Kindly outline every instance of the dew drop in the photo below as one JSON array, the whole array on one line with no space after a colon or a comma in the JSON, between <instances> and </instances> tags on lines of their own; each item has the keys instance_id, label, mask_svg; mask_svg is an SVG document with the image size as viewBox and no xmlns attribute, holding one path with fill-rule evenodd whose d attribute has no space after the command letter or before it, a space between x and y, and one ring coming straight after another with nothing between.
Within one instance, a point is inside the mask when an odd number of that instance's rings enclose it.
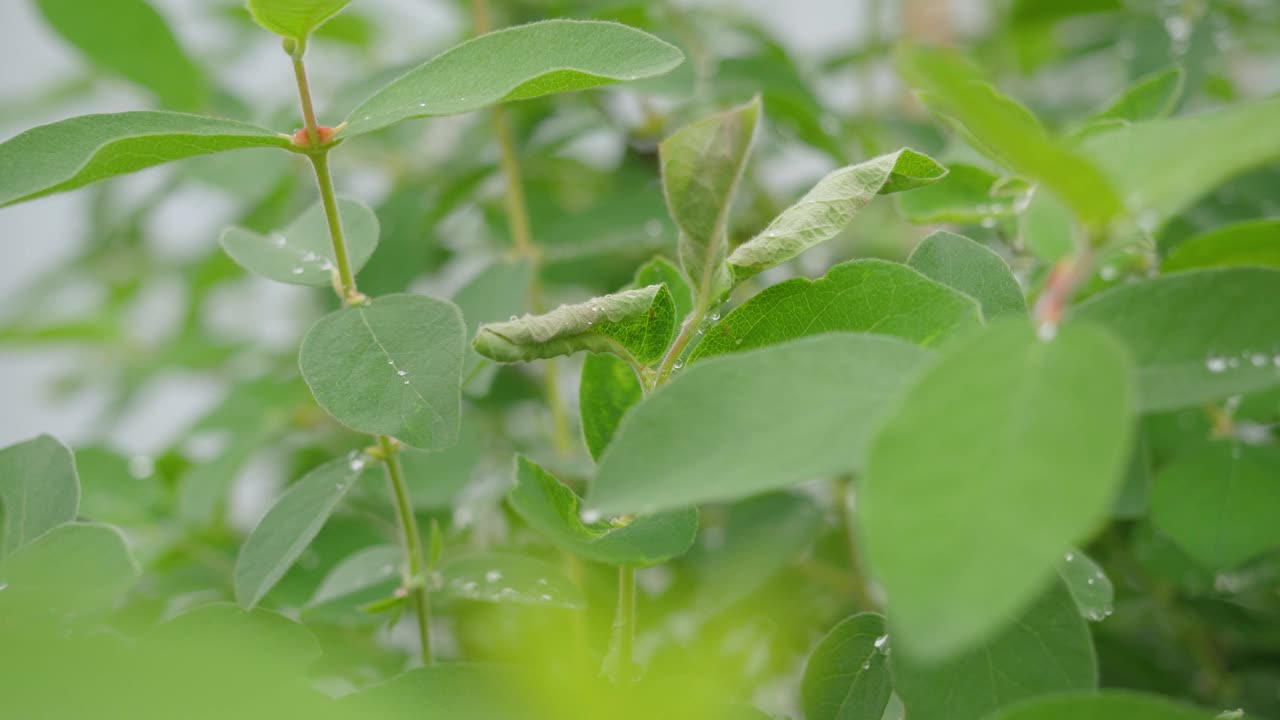
<instances>
[{"instance_id":1,"label":"dew drop","mask_svg":"<svg viewBox=\"0 0 1280 720\"><path fill-rule=\"evenodd\" d=\"M673 367L676 370L682 369L684 365L683 359L679 359L674 362Z\"/></svg>"},{"instance_id":2,"label":"dew drop","mask_svg":"<svg viewBox=\"0 0 1280 720\"><path fill-rule=\"evenodd\" d=\"M135 455L128 461L128 471L130 475L136 479L145 479L149 477L153 474L155 468L155 464L152 458L146 455Z\"/></svg>"},{"instance_id":3,"label":"dew drop","mask_svg":"<svg viewBox=\"0 0 1280 720\"><path fill-rule=\"evenodd\" d=\"M398 376L403 377L407 375L407 371L402 370L398 370L397 373Z\"/></svg>"},{"instance_id":4,"label":"dew drop","mask_svg":"<svg viewBox=\"0 0 1280 720\"><path fill-rule=\"evenodd\" d=\"M497 570L491 570L486 573L485 578L487 582L492 583L496 583L502 579L502 573Z\"/></svg>"},{"instance_id":5,"label":"dew drop","mask_svg":"<svg viewBox=\"0 0 1280 720\"><path fill-rule=\"evenodd\" d=\"M585 524L593 524L599 522L601 518L601 513L594 510L583 510L580 514L581 521Z\"/></svg>"},{"instance_id":6,"label":"dew drop","mask_svg":"<svg viewBox=\"0 0 1280 720\"><path fill-rule=\"evenodd\" d=\"M287 242L287 238L283 234L277 233L273 233L272 238L272 243L275 247L280 248L284 248Z\"/></svg>"},{"instance_id":7,"label":"dew drop","mask_svg":"<svg viewBox=\"0 0 1280 720\"><path fill-rule=\"evenodd\" d=\"M1251 360L1252 364L1256 367L1262 368L1268 364L1268 357L1261 353L1252 355Z\"/></svg>"},{"instance_id":8,"label":"dew drop","mask_svg":"<svg viewBox=\"0 0 1280 720\"><path fill-rule=\"evenodd\" d=\"M365 465L365 461L363 457L359 455L355 455L349 462L349 467L351 471L358 472L364 469Z\"/></svg>"},{"instance_id":9,"label":"dew drop","mask_svg":"<svg viewBox=\"0 0 1280 720\"><path fill-rule=\"evenodd\" d=\"M509 321L516 321L518 320L518 316L513 314L509 317Z\"/></svg>"},{"instance_id":10,"label":"dew drop","mask_svg":"<svg viewBox=\"0 0 1280 720\"><path fill-rule=\"evenodd\" d=\"M1227 368L1227 362L1225 358L1215 356L1211 356L1206 359L1206 368L1212 373L1216 374L1224 372Z\"/></svg>"},{"instance_id":11,"label":"dew drop","mask_svg":"<svg viewBox=\"0 0 1280 720\"><path fill-rule=\"evenodd\" d=\"M317 255L313 252L307 251L302 257L303 262L313 262L319 259Z\"/></svg>"},{"instance_id":12,"label":"dew drop","mask_svg":"<svg viewBox=\"0 0 1280 720\"><path fill-rule=\"evenodd\" d=\"M868 660L862 665L862 670L866 670L870 669L871 662L872 661Z\"/></svg>"},{"instance_id":13,"label":"dew drop","mask_svg":"<svg viewBox=\"0 0 1280 720\"><path fill-rule=\"evenodd\" d=\"M743 343L744 339L740 337L735 340L735 346L739 346Z\"/></svg>"},{"instance_id":14,"label":"dew drop","mask_svg":"<svg viewBox=\"0 0 1280 720\"><path fill-rule=\"evenodd\" d=\"M992 216L986 216L981 221L981 225L983 228L990 229L995 228L997 224L996 218Z\"/></svg>"},{"instance_id":15,"label":"dew drop","mask_svg":"<svg viewBox=\"0 0 1280 720\"><path fill-rule=\"evenodd\" d=\"M889 638L887 634L878 637L874 642L874 648L882 653L887 654L888 650L887 647Z\"/></svg>"},{"instance_id":16,"label":"dew drop","mask_svg":"<svg viewBox=\"0 0 1280 720\"><path fill-rule=\"evenodd\" d=\"M407 379L403 381L404 386L405 385L409 385L412 383Z\"/></svg>"},{"instance_id":17,"label":"dew drop","mask_svg":"<svg viewBox=\"0 0 1280 720\"><path fill-rule=\"evenodd\" d=\"M1072 562L1075 558L1074 553L1070 552L1065 553L1065 560L1068 562Z\"/></svg>"},{"instance_id":18,"label":"dew drop","mask_svg":"<svg viewBox=\"0 0 1280 720\"><path fill-rule=\"evenodd\" d=\"M712 322L716 322L720 320L721 316L720 312L713 312L710 318Z\"/></svg>"},{"instance_id":19,"label":"dew drop","mask_svg":"<svg viewBox=\"0 0 1280 720\"><path fill-rule=\"evenodd\" d=\"M304 270L300 265L291 269L292 275L299 275L303 274Z\"/></svg>"},{"instance_id":20,"label":"dew drop","mask_svg":"<svg viewBox=\"0 0 1280 720\"><path fill-rule=\"evenodd\" d=\"M1094 585L1096 581L1093 577L1087 579L1087 584L1090 585Z\"/></svg>"},{"instance_id":21,"label":"dew drop","mask_svg":"<svg viewBox=\"0 0 1280 720\"><path fill-rule=\"evenodd\" d=\"M1099 274L1102 279L1107 282L1110 282L1115 280L1119 273L1116 267L1111 265L1105 265L1100 269Z\"/></svg>"},{"instance_id":22,"label":"dew drop","mask_svg":"<svg viewBox=\"0 0 1280 720\"><path fill-rule=\"evenodd\" d=\"M1056 337L1058 330L1057 324L1052 322L1046 322L1038 327L1037 331L1037 335L1040 340L1047 342L1052 340Z\"/></svg>"},{"instance_id":23,"label":"dew drop","mask_svg":"<svg viewBox=\"0 0 1280 720\"><path fill-rule=\"evenodd\" d=\"M542 596L541 594L541 599L545 601L552 601L554 597L548 594L543 594Z\"/></svg>"},{"instance_id":24,"label":"dew drop","mask_svg":"<svg viewBox=\"0 0 1280 720\"><path fill-rule=\"evenodd\" d=\"M647 235L654 238L659 237L662 232L662 222L657 218L647 221L644 228Z\"/></svg>"}]
</instances>

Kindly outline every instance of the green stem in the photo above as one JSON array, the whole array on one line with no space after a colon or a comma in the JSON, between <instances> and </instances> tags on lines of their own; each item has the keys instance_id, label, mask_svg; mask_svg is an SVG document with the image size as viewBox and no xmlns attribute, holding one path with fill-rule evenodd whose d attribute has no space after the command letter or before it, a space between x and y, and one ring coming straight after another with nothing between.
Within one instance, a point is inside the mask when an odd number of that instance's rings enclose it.
<instances>
[{"instance_id":1,"label":"green stem","mask_svg":"<svg viewBox=\"0 0 1280 720\"><path fill-rule=\"evenodd\" d=\"M342 298L346 304L361 302L365 299L358 291L350 262L328 158L328 149L309 155L315 174L329 228L336 264Z\"/></svg>"},{"instance_id":2,"label":"green stem","mask_svg":"<svg viewBox=\"0 0 1280 720\"><path fill-rule=\"evenodd\" d=\"M379 435L377 440L391 488L408 566L408 585L417 618L421 643L421 656L424 664L432 664L434 660L430 640L430 607L426 581L427 561L398 453L398 445L392 438ZM363 302L365 298L358 291L348 254L328 159L329 146L321 146L319 128L317 124L303 60L303 47L296 45L290 51L311 150L307 154L311 161L327 219L340 287L336 288L346 304Z\"/></svg>"},{"instance_id":3,"label":"green stem","mask_svg":"<svg viewBox=\"0 0 1280 720\"><path fill-rule=\"evenodd\" d=\"M619 567L618 605L614 623L612 655L615 661L615 680L628 680L634 678L634 645L636 626L636 598L635 569L630 567Z\"/></svg>"},{"instance_id":4,"label":"green stem","mask_svg":"<svg viewBox=\"0 0 1280 720\"><path fill-rule=\"evenodd\" d=\"M669 379L680 356L696 334L697 329L706 315L706 309L701 302L685 320L679 334L658 367L656 385L661 385Z\"/></svg>"},{"instance_id":5,"label":"green stem","mask_svg":"<svg viewBox=\"0 0 1280 720\"><path fill-rule=\"evenodd\" d=\"M417 616L421 649L421 657L424 664L429 665L434 663L430 635L430 606L426 584L427 560L399 456L399 447L387 436L378 436L378 442L383 456L388 480L398 514L403 546L406 552L408 567L408 585Z\"/></svg>"},{"instance_id":6,"label":"green stem","mask_svg":"<svg viewBox=\"0 0 1280 720\"><path fill-rule=\"evenodd\" d=\"M876 606L868 591L856 537L856 530L853 514L849 506L849 499L852 488L852 478L846 475L835 479L836 502L838 514L845 539L849 560L849 572L854 598L860 610L873 610Z\"/></svg>"}]
</instances>

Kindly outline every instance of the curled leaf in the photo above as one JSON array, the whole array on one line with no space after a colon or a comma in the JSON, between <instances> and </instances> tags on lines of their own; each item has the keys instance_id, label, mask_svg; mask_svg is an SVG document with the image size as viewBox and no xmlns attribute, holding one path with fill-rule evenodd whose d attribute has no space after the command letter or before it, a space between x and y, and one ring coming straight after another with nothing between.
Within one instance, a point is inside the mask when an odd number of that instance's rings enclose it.
<instances>
[{"instance_id":1,"label":"curled leaf","mask_svg":"<svg viewBox=\"0 0 1280 720\"><path fill-rule=\"evenodd\" d=\"M812 247L833 237L847 226L857 212L876 196L894 193L928 185L946 176L947 170L927 155L905 148L896 152L834 171L825 177L799 201L781 214L759 235L735 249L728 259L734 281L738 282L795 257Z\"/></svg>"},{"instance_id":2,"label":"curled leaf","mask_svg":"<svg viewBox=\"0 0 1280 720\"><path fill-rule=\"evenodd\" d=\"M675 323L674 300L664 285L655 285L644 288L617 293L580 304L562 306L544 315L528 315L511 321L481 325L473 345L480 354L499 362L524 362L587 351L617 355L631 362L650 363L660 359L670 342Z\"/></svg>"}]
</instances>

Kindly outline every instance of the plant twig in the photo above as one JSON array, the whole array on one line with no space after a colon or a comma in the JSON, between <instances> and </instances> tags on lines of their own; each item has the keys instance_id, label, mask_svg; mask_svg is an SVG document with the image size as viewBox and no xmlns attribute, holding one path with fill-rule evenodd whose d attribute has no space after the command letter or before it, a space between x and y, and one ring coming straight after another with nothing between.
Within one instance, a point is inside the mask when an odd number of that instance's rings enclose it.
<instances>
[{"instance_id":1,"label":"plant twig","mask_svg":"<svg viewBox=\"0 0 1280 720\"><path fill-rule=\"evenodd\" d=\"M417 617L421 650L421 658L424 664L430 665L434 662L430 631L430 607L426 582L427 560L399 456L399 445L386 436L379 436L378 441L399 519L402 541L407 557L408 568L406 585L412 599Z\"/></svg>"},{"instance_id":2,"label":"plant twig","mask_svg":"<svg viewBox=\"0 0 1280 720\"><path fill-rule=\"evenodd\" d=\"M876 604L872 599L868 590L857 541L853 514L849 506L849 498L852 491L852 476L844 475L834 481L837 510L848 553L850 582L853 595L860 610L872 610L876 608Z\"/></svg>"}]
</instances>

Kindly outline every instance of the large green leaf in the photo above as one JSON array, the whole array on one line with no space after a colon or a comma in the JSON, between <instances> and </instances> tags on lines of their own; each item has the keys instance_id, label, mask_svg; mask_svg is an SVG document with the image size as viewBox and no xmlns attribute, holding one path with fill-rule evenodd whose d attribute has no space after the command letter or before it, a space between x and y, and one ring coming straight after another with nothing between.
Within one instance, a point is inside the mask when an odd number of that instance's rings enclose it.
<instances>
[{"instance_id":1,"label":"large green leaf","mask_svg":"<svg viewBox=\"0 0 1280 720\"><path fill-rule=\"evenodd\" d=\"M808 659L801 685L801 700L806 720L859 720L882 717L892 693L892 680L890 676L888 638L883 616L872 613L863 613L845 619L823 637Z\"/></svg>"},{"instance_id":2,"label":"large green leaf","mask_svg":"<svg viewBox=\"0 0 1280 720\"><path fill-rule=\"evenodd\" d=\"M588 499L589 508L610 514L685 507L705 502L734 499L861 467L865 447L889 401L931 356L928 351L898 339L884 336L833 333L701 362L676 377L628 412L602 460Z\"/></svg>"},{"instance_id":3,"label":"large green leaf","mask_svg":"<svg viewBox=\"0 0 1280 720\"><path fill-rule=\"evenodd\" d=\"M1175 457L1156 477L1151 496L1151 521L1205 567L1214 570L1228 570L1280 545L1280 523L1276 523L1276 509L1280 507L1280 449L1272 446L1251 446L1232 441L1217 441Z\"/></svg>"},{"instance_id":4,"label":"large green leaf","mask_svg":"<svg viewBox=\"0 0 1280 720\"><path fill-rule=\"evenodd\" d=\"M944 177L948 171L931 158L907 148L834 171L822 179L802 198L775 218L761 233L736 248L727 259L735 281L740 281L795 257L807 250L834 237L852 221L857 212L875 197L926 186Z\"/></svg>"},{"instance_id":5,"label":"large green leaf","mask_svg":"<svg viewBox=\"0 0 1280 720\"><path fill-rule=\"evenodd\" d=\"M672 294L678 320L686 317L693 309L693 292L681 270L667 258L660 256L653 258L638 269L632 286L638 288L660 284L666 285Z\"/></svg>"},{"instance_id":6,"label":"large green leaf","mask_svg":"<svg viewBox=\"0 0 1280 720\"><path fill-rule=\"evenodd\" d=\"M931 279L960 291L978 300L987 319L992 319L1006 315L1025 316L1027 311L1026 302L1021 288L1005 260L990 249L963 236L939 230L926 238L912 251L908 265Z\"/></svg>"},{"instance_id":7,"label":"large green leaf","mask_svg":"<svg viewBox=\"0 0 1280 720\"><path fill-rule=\"evenodd\" d=\"M683 54L676 48L647 33L616 23L594 21L550 20L488 33L451 49L415 69L378 91L350 114L348 135L360 135L414 118L465 113L499 103L656 76L670 71L682 62Z\"/></svg>"},{"instance_id":8,"label":"large green leaf","mask_svg":"<svg viewBox=\"0 0 1280 720\"><path fill-rule=\"evenodd\" d=\"M536 558L503 553L482 553L449 560L440 570L443 585L437 591L448 598L493 603L581 609L586 603L577 587L565 577L557 566Z\"/></svg>"},{"instance_id":9,"label":"large green leaf","mask_svg":"<svg viewBox=\"0 0 1280 720\"><path fill-rule=\"evenodd\" d=\"M228 228L221 236L220 242L225 252L242 267L261 276L283 283L321 287L332 285L336 264L327 220L323 206L317 203L283 230L265 235L240 227ZM376 249L379 233L379 222L371 208L357 200L342 197L339 201L339 212L352 271L358 273Z\"/></svg>"},{"instance_id":10,"label":"large green leaf","mask_svg":"<svg viewBox=\"0 0 1280 720\"><path fill-rule=\"evenodd\" d=\"M781 343L795 338L838 331L865 332L894 336L927 346L937 343L981 322L981 313L976 300L931 279L904 265L881 260L855 260L833 267L824 278L814 281L800 277L775 285L753 297L710 328L690 359L694 360Z\"/></svg>"},{"instance_id":11,"label":"large green leaf","mask_svg":"<svg viewBox=\"0 0 1280 720\"><path fill-rule=\"evenodd\" d=\"M612 439L625 413L643 398L643 388L634 370L625 362L615 356L592 353L585 358L582 367L579 390L579 411L583 437L592 458L598 461Z\"/></svg>"},{"instance_id":12,"label":"large green leaf","mask_svg":"<svg viewBox=\"0 0 1280 720\"><path fill-rule=\"evenodd\" d=\"M1201 235L1196 236L1177 245L1161 264L1161 270L1166 273L1203 268L1239 266L1258 266L1280 269L1280 220L1271 219L1244 222L1222 227Z\"/></svg>"},{"instance_id":13,"label":"large green leaf","mask_svg":"<svg viewBox=\"0 0 1280 720\"><path fill-rule=\"evenodd\" d=\"M401 294L382 297L367 305L354 306L329 315L317 322L303 340L299 361L301 371L317 402L340 422L360 432L393 436L412 446L431 451L453 446L458 437L461 411L460 389L466 330L459 309L446 301L415 295Z\"/></svg>"},{"instance_id":14,"label":"large green leaf","mask_svg":"<svg viewBox=\"0 0 1280 720\"><path fill-rule=\"evenodd\" d=\"M70 523L60 525L13 552L6 560L4 593L0 600L38 611L46 617L53 614L109 611L138 573L122 532L109 525Z\"/></svg>"},{"instance_id":15,"label":"large green leaf","mask_svg":"<svg viewBox=\"0 0 1280 720\"><path fill-rule=\"evenodd\" d=\"M969 647L1016 617L1048 585L1064 552L1095 529L1107 516L1129 458L1134 409L1131 367L1121 344L1087 324L1064 328L1051 343L1038 340L1028 322L1009 318L950 346L911 388L868 452L866 476L859 488L859 517L868 557L890 600L895 637L908 651L923 658L940 658Z\"/></svg>"},{"instance_id":16,"label":"large green leaf","mask_svg":"<svg viewBox=\"0 0 1280 720\"><path fill-rule=\"evenodd\" d=\"M980 70L957 51L905 46L898 55L898 68L930 108L953 120L974 146L1017 173L1040 182L1052 190L1081 218L1089 224L1099 225L1121 212L1121 202L1107 176L1094 164L1050 136L1028 110L987 83Z\"/></svg>"},{"instance_id":17,"label":"large green leaf","mask_svg":"<svg viewBox=\"0 0 1280 720\"><path fill-rule=\"evenodd\" d=\"M343 610L353 610L391 595L402 582L401 568L406 557L402 548L389 545L379 545L363 549L347 557L330 570L307 603L303 611L312 617L320 616L341 615Z\"/></svg>"},{"instance_id":18,"label":"large green leaf","mask_svg":"<svg viewBox=\"0 0 1280 720\"><path fill-rule=\"evenodd\" d=\"M508 495L508 503L531 527L566 551L594 561L617 566L643 567L656 564L684 554L692 545L698 529L698 512L692 508L616 521L598 520L587 522L580 516L580 500L575 492L527 458L519 455L516 460L515 486Z\"/></svg>"},{"instance_id":19,"label":"large green leaf","mask_svg":"<svg viewBox=\"0 0 1280 720\"><path fill-rule=\"evenodd\" d=\"M698 121L679 130L661 143L660 154L664 192L669 210L679 229L679 255L682 267L691 282L696 304L702 305L730 289L732 281L723 264L728 252L728 229L733 198L748 161L761 111L761 104L758 97L745 105Z\"/></svg>"},{"instance_id":20,"label":"large green leaf","mask_svg":"<svg viewBox=\"0 0 1280 720\"><path fill-rule=\"evenodd\" d=\"M564 305L545 315L528 315L512 321L484 324L478 330L473 345L480 354L499 362L522 362L588 351L615 354L633 363L648 364L660 359L670 343L675 324L674 301L665 286L658 285L613 294L576 305Z\"/></svg>"},{"instance_id":21,"label":"large green leaf","mask_svg":"<svg viewBox=\"0 0 1280 720\"><path fill-rule=\"evenodd\" d=\"M366 461L362 453L325 463L308 473L285 491L256 526L242 548L236 563L234 580L237 602L247 610L251 610L280 580L320 531L330 516L365 471Z\"/></svg>"},{"instance_id":22,"label":"large green leaf","mask_svg":"<svg viewBox=\"0 0 1280 720\"><path fill-rule=\"evenodd\" d=\"M160 14L145 0L97 0L87 3L80 0L37 0L36 5L52 28L84 54L96 67L112 72L152 92L166 108L191 111L200 110L207 100L210 88L202 72L180 45Z\"/></svg>"},{"instance_id":23,"label":"large green leaf","mask_svg":"<svg viewBox=\"0 0 1280 720\"><path fill-rule=\"evenodd\" d=\"M1265 309L1280 307L1280 270L1254 268L1234 268L1186 272L1119 286L1095 296L1073 309L1068 318L1100 324L1126 343L1137 364L1141 407L1149 411L1184 407L1237 394L1255 392L1280 385L1280 327Z\"/></svg>"},{"instance_id":24,"label":"large green leaf","mask_svg":"<svg viewBox=\"0 0 1280 720\"><path fill-rule=\"evenodd\" d=\"M534 273L533 265L528 260L499 260L480 272L458 291L452 299L462 312L468 328L468 338L474 339L481 325L513 318L528 306ZM472 348L468 348L463 374L469 394L481 396L487 393L496 372L495 367L481 368L489 363Z\"/></svg>"},{"instance_id":25,"label":"large green leaf","mask_svg":"<svg viewBox=\"0 0 1280 720\"><path fill-rule=\"evenodd\" d=\"M1231 716L1176 703L1162 697L1115 690L1101 692L1062 694L1025 701L989 716L988 720L1124 720L1209 720Z\"/></svg>"},{"instance_id":26,"label":"large green leaf","mask_svg":"<svg viewBox=\"0 0 1280 720\"><path fill-rule=\"evenodd\" d=\"M1060 692L1091 690L1097 686L1097 668L1091 636L1070 595L1061 582L1055 582L1052 587L1003 631L976 647L941 662L928 662L914 657L897 646L891 657L895 691L901 696L910 720L979 720L995 710L1038 695ZM891 607L891 624L897 608Z\"/></svg>"},{"instance_id":27,"label":"large green leaf","mask_svg":"<svg viewBox=\"0 0 1280 720\"><path fill-rule=\"evenodd\" d=\"M344 8L352 0L248 0L248 7L255 20L265 28L282 36L304 41L311 33Z\"/></svg>"},{"instance_id":28,"label":"large green leaf","mask_svg":"<svg viewBox=\"0 0 1280 720\"><path fill-rule=\"evenodd\" d=\"M80 495L80 486L74 459L70 450L53 437L42 435L0 450L0 559L55 527L76 519Z\"/></svg>"},{"instance_id":29,"label":"large green leaf","mask_svg":"<svg viewBox=\"0 0 1280 720\"><path fill-rule=\"evenodd\" d=\"M1266 100L1237 104L1210 112L1119 127L1109 132L1092 135L1082 142L1080 151L1105 173L1113 186L1121 190L1129 212L1146 226L1154 226L1171 217L1231 177L1280 159L1280 134L1273 131L1280 123L1280 97Z\"/></svg>"},{"instance_id":30,"label":"large green leaf","mask_svg":"<svg viewBox=\"0 0 1280 720\"><path fill-rule=\"evenodd\" d=\"M0 207L51 194L75 189L103 179L133 172L171 161L207 154L251 147L292 148L291 141L270 130L235 121L168 112L129 112L125 113L82 116L31 129L0 144Z\"/></svg>"},{"instance_id":31,"label":"large green leaf","mask_svg":"<svg viewBox=\"0 0 1280 720\"><path fill-rule=\"evenodd\" d=\"M1098 564L1090 557L1078 549L1073 549L1066 552L1058 568L1058 574L1070 592L1082 616L1090 621L1099 622L1110 616L1113 611L1114 593L1114 586Z\"/></svg>"}]
</instances>

